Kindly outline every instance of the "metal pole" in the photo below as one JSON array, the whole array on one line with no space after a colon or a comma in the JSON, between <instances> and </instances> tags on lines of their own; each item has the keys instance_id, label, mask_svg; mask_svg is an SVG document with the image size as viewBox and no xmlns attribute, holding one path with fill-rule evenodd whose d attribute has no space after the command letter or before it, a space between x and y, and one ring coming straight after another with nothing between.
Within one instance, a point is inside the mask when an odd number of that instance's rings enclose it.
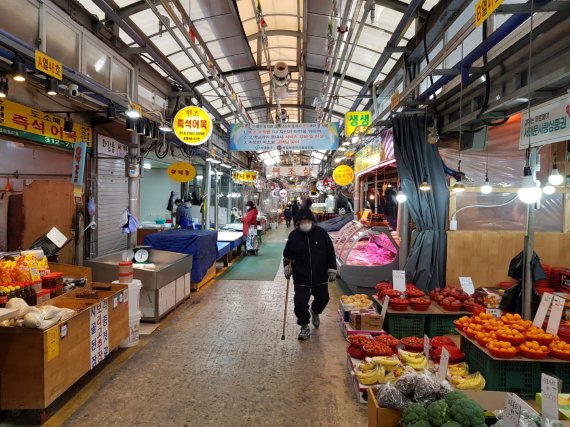
<instances>
[{"instance_id":1,"label":"metal pole","mask_svg":"<svg viewBox=\"0 0 570 427\"><path fill-rule=\"evenodd\" d=\"M218 198L219 191L219 187L221 184L221 178L216 169L214 167L214 173L215 173L214 177L215 181L214 206L214 212L215 216L214 223L214 227L217 231L218 227L219 205L219 196Z\"/></svg>"},{"instance_id":2,"label":"metal pole","mask_svg":"<svg viewBox=\"0 0 570 427\"><path fill-rule=\"evenodd\" d=\"M211 175L212 167L210 162L206 162L206 166L205 171L206 171L204 179L205 183L205 190L203 216L203 225L202 229L208 229L210 224L210 220L209 216L211 196Z\"/></svg>"},{"instance_id":3,"label":"metal pole","mask_svg":"<svg viewBox=\"0 0 570 427\"><path fill-rule=\"evenodd\" d=\"M231 211L233 207L233 197L229 197L230 194L233 194L233 182L231 174L231 170L230 169L228 180L229 178L228 185L228 194L227 201L228 199L227 208L227 224L231 224Z\"/></svg>"},{"instance_id":4,"label":"metal pole","mask_svg":"<svg viewBox=\"0 0 570 427\"><path fill-rule=\"evenodd\" d=\"M378 213L378 200L379 196L378 187L378 175L379 174L375 173L374 190L374 213Z\"/></svg>"},{"instance_id":5,"label":"metal pole","mask_svg":"<svg viewBox=\"0 0 570 427\"><path fill-rule=\"evenodd\" d=\"M400 269L403 269L409 254L409 212L408 207L406 202L398 204L398 224L400 240L399 255L399 265Z\"/></svg>"},{"instance_id":6,"label":"metal pole","mask_svg":"<svg viewBox=\"0 0 570 427\"><path fill-rule=\"evenodd\" d=\"M139 201L140 189L140 169L137 177L128 176L128 193L129 199L128 204L128 208L131 214L140 220L140 205ZM131 134L131 140L132 146L129 146L129 162L138 162L139 152L139 137L134 130ZM137 244L137 231L128 234L128 248L134 248Z\"/></svg>"},{"instance_id":7,"label":"metal pole","mask_svg":"<svg viewBox=\"0 0 570 427\"><path fill-rule=\"evenodd\" d=\"M524 269L522 286L523 296L523 311L522 316L526 319L532 319L532 294L533 284L531 263L534 252L534 234L535 228L536 204L528 205L527 218L525 229L524 248L523 258L524 262ZM529 164L534 175L536 171L537 161L537 149L532 147L530 154Z\"/></svg>"}]
</instances>

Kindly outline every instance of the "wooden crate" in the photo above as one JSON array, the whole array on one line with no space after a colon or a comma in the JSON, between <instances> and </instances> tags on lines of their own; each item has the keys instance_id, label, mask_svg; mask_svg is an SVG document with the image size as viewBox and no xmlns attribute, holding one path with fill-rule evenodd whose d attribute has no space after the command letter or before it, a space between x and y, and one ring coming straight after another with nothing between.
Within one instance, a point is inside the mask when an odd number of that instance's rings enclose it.
<instances>
[{"instance_id":1,"label":"wooden crate","mask_svg":"<svg viewBox=\"0 0 570 427\"><path fill-rule=\"evenodd\" d=\"M123 285L113 285L113 290L99 300L92 300L75 298L65 295L50 300L46 304L77 309L84 306L75 316L44 331L39 330L13 327L0 327L0 402L0 409L5 410L30 409L45 409L71 386L91 369L90 356L90 311L87 306L92 306L107 298L108 304L108 319L109 347L110 351L117 349L120 342L129 336L128 303L119 304L114 308L113 300L129 288ZM62 327L67 329L67 336L61 338Z\"/></svg>"}]
</instances>

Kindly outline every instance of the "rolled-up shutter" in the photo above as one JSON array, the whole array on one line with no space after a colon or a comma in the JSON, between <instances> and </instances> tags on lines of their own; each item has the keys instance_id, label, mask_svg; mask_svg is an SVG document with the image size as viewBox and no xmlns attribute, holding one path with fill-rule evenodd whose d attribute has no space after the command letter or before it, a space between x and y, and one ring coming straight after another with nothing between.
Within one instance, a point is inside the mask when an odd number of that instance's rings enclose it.
<instances>
[{"instance_id":1,"label":"rolled-up shutter","mask_svg":"<svg viewBox=\"0 0 570 427\"><path fill-rule=\"evenodd\" d=\"M96 232L97 240L96 244L97 250L97 257L127 249L127 235L122 233L121 220L123 212L128 206L129 199L128 192L128 180L125 175L125 162L123 158L127 152L127 146L111 138L99 135L98 139L97 172L97 228Z\"/></svg>"}]
</instances>

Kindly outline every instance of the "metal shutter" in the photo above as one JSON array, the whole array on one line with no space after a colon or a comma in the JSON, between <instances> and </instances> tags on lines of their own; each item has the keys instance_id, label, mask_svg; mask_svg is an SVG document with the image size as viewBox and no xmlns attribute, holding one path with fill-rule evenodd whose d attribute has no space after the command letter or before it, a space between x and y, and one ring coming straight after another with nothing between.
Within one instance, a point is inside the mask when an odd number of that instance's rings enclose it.
<instances>
[{"instance_id":1,"label":"metal shutter","mask_svg":"<svg viewBox=\"0 0 570 427\"><path fill-rule=\"evenodd\" d=\"M102 256L111 253L127 249L127 235L122 233L121 226L121 219L124 209L128 207L128 180L125 176L125 161L121 159L105 159L101 157L120 153L112 153L106 152L100 149L101 143L101 138L99 141L97 165L97 231L97 256ZM110 138L99 136L108 141L118 143Z\"/></svg>"}]
</instances>

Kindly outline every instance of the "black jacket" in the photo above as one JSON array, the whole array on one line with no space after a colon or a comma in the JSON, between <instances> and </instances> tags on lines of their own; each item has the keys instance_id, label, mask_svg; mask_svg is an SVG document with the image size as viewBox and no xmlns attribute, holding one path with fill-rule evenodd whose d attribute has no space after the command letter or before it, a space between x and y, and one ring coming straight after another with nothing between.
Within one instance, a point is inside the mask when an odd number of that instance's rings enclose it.
<instances>
[{"instance_id":1,"label":"black jacket","mask_svg":"<svg viewBox=\"0 0 570 427\"><path fill-rule=\"evenodd\" d=\"M327 284L328 280L328 269L336 270L336 259L333 244L327 232L319 226L313 225L313 228L307 233L297 229L293 230L289 236L283 253L284 261L284 266L287 265L289 260L295 261L292 264L293 279L294 285L315 286Z\"/></svg>"}]
</instances>

